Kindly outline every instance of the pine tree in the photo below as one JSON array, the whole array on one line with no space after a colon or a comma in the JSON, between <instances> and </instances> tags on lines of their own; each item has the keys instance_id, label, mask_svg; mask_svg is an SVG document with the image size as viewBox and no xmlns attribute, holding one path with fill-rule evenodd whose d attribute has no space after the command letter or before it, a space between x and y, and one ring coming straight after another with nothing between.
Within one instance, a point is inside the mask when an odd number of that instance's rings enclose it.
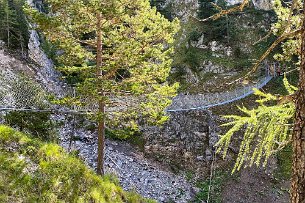
<instances>
[{"instance_id":1,"label":"pine tree","mask_svg":"<svg viewBox=\"0 0 305 203\"><path fill-rule=\"evenodd\" d=\"M229 19L228 16L223 16L218 19L205 22L202 24L204 33L206 40L212 41L213 40L219 40L219 41L223 40L224 36L228 36L229 29L228 27L229 23ZM198 1L199 5L198 14L199 19L206 19L215 14L219 12L216 7L216 1L217 3L217 7L224 9L228 6L227 5L226 1L221 0L217 1L211 0L200 0Z\"/></svg>"},{"instance_id":2,"label":"pine tree","mask_svg":"<svg viewBox=\"0 0 305 203\"><path fill-rule=\"evenodd\" d=\"M1 39L7 42L7 46L10 47L20 47L23 53L23 51L28 41L28 28L24 13L23 14L23 9L24 1L22 0L1 0L0 3L0 39Z\"/></svg>"},{"instance_id":3,"label":"pine tree","mask_svg":"<svg viewBox=\"0 0 305 203\"><path fill-rule=\"evenodd\" d=\"M170 98L174 96L178 85L169 86L166 82L171 66L170 55L173 49L167 46L173 42L173 37L178 30L179 24L177 20L170 22L158 13L155 8L151 8L148 0L106 0L74 1L70 0L64 1L48 0L49 14L43 14L29 8L25 9L49 41L56 45L63 53L57 57L61 70L67 73L77 73L80 78L77 88L81 95L77 103L84 103L93 101L99 106L96 114L98 122L98 160L97 173L104 174L103 163L105 139L105 124L110 127L123 127L137 130L138 121L146 117L149 122L161 123L168 119L163 110L170 104ZM118 99L127 99L126 108L110 114L105 111Z\"/></svg>"},{"instance_id":4,"label":"pine tree","mask_svg":"<svg viewBox=\"0 0 305 203\"><path fill-rule=\"evenodd\" d=\"M25 6L25 1L23 0L12 0L11 3L12 9L15 10L17 23L13 30L15 44L16 48L18 45L21 50L22 54L26 53L25 52L24 50L27 46L29 39L29 28L27 20L23 10L24 4Z\"/></svg>"},{"instance_id":5,"label":"pine tree","mask_svg":"<svg viewBox=\"0 0 305 203\"><path fill-rule=\"evenodd\" d=\"M217 13L218 12L215 6L214 7L215 1L213 0L200 0L198 1L199 5L199 10L198 17L201 19L205 19Z\"/></svg>"}]
</instances>

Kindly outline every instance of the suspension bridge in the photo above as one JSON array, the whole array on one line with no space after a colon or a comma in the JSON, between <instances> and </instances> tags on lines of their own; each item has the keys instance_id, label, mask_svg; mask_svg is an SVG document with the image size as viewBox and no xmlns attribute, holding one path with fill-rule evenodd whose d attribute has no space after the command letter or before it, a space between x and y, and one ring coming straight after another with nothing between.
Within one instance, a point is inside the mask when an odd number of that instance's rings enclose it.
<instances>
[{"instance_id":1,"label":"suspension bridge","mask_svg":"<svg viewBox=\"0 0 305 203\"><path fill-rule=\"evenodd\" d=\"M172 104L167 110L167 112L175 112L195 110L199 110L206 109L227 104L237 101L246 97L254 93L254 88L259 89L260 89L266 85L273 77L274 76L269 75L265 77L260 79L256 84L250 85L244 87L238 88L232 91L223 92L219 93L199 94L195 95L179 95L173 99L173 103Z\"/></svg>"},{"instance_id":2,"label":"suspension bridge","mask_svg":"<svg viewBox=\"0 0 305 203\"><path fill-rule=\"evenodd\" d=\"M271 79L277 75L275 71L270 71L270 69L266 67L266 72L265 76L259 79L254 83L242 86L231 91L222 92L218 93L198 94L190 95L180 94L173 99L172 105L167 108L165 112L178 112L198 110L202 110L218 106L225 105L237 101L246 97L254 93L254 88L259 89L265 86ZM61 114L91 114L95 111L89 110L84 110L76 108L73 109L55 108L38 109L26 107L0 106L0 112L12 111L29 112L47 112Z\"/></svg>"}]
</instances>

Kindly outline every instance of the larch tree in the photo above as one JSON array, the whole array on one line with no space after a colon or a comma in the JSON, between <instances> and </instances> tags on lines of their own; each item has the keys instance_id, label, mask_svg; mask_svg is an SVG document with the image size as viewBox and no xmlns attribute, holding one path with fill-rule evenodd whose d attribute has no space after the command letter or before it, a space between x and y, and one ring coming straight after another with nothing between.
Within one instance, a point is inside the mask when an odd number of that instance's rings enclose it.
<instances>
[{"instance_id":1,"label":"larch tree","mask_svg":"<svg viewBox=\"0 0 305 203\"><path fill-rule=\"evenodd\" d=\"M305 202L305 0L303 3L303 14L302 18L301 46L300 53L301 57L301 61L299 75L299 79L298 90L295 95L295 102L296 108L294 120L294 125L292 137L293 153L293 163L291 189L291 203L301 203Z\"/></svg>"},{"instance_id":2,"label":"larch tree","mask_svg":"<svg viewBox=\"0 0 305 203\"><path fill-rule=\"evenodd\" d=\"M94 104L96 118L98 122L98 147L97 170L98 174L104 174L105 127L127 128L138 131L138 123L144 120L154 123L163 123L167 118L164 109L171 103L171 99L176 93L179 84L168 85L166 81L170 71L172 61L170 57L173 50L171 46L174 40L174 36L180 27L177 19L170 22L157 12L156 8L152 8L148 0L85 0L81 1L67 0L63 1L53 0L46 0L48 13L41 13L32 8L25 8L26 12L44 35L59 51L57 58L59 69L67 74L74 74L78 75L77 89L79 93L78 98L64 99L82 105ZM120 105L115 106L116 102Z\"/></svg>"},{"instance_id":3,"label":"larch tree","mask_svg":"<svg viewBox=\"0 0 305 203\"><path fill-rule=\"evenodd\" d=\"M218 152L223 152L223 156L225 157L233 135L238 131L246 127L240 147L236 163L233 171L238 170L243 166L262 165L266 165L269 157L273 154L292 142L293 149L291 185L290 192L290 203L305 203L305 1L299 0L293 0L290 6L284 6L280 0L274 0L274 7L278 18L272 29L274 34L278 36L277 39L261 58L260 62L264 60L277 45L281 44L283 53L274 55L275 59L292 63L299 69L299 79L298 88L289 84L286 78L284 78L284 84L288 94L281 97L276 96L255 90L256 95L260 97L257 101L259 105L255 109L240 108L243 114L242 116L234 115L224 116L232 120L223 126L233 126L222 136L217 144ZM248 75L256 71L260 63L257 63ZM245 0L238 9L242 9L248 0ZM236 9L226 10L221 13L234 12ZM293 58L299 58L295 62Z\"/></svg>"}]
</instances>

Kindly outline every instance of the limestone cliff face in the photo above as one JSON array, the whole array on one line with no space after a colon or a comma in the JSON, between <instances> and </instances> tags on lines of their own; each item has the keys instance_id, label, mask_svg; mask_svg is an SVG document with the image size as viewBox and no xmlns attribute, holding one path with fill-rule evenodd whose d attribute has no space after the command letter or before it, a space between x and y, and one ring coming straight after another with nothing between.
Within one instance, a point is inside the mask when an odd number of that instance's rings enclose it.
<instances>
[{"instance_id":1,"label":"limestone cliff face","mask_svg":"<svg viewBox=\"0 0 305 203\"><path fill-rule=\"evenodd\" d=\"M197 10L199 7L198 0L166 0L165 4L164 4L161 6L165 9L170 9L172 16L172 17L176 17L182 21L182 22L186 22L191 16L196 16Z\"/></svg>"},{"instance_id":2,"label":"limestone cliff face","mask_svg":"<svg viewBox=\"0 0 305 203\"><path fill-rule=\"evenodd\" d=\"M273 21L272 13L265 11L271 9L271 0L251 0L252 4L258 11L254 11L248 8L249 12L242 12L235 15L229 15L216 21L210 21L202 23L196 20L199 9L199 0L163 0L161 4L156 5L164 15L172 18L176 17L181 20L181 30L178 34L178 39L172 71L172 75L175 81L179 77L178 81L187 85L183 91L190 93L201 93L214 91L218 91L217 85L231 80L231 78L238 77L241 72L251 66L251 61L257 60L263 53L261 53L267 43L265 41L258 45L257 42L266 35ZM229 5L237 5L244 0L226 0Z\"/></svg>"},{"instance_id":3,"label":"limestone cliff face","mask_svg":"<svg viewBox=\"0 0 305 203\"><path fill-rule=\"evenodd\" d=\"M272 8L272 0L254 0L252 1L255 7L262 10L271 10Z\"/></svg>"},{"instance_id":4,"label":"limestone cliff face","mask_svg":"<svg viewBox=\"0 0 305 203\"><path fill-rule=\"evenodd\" d=\"M160 7L166 8L164 7L168 7L171 9L173 17L178 17L180 20L185 21L191 16L196 16L197 8L198 10L199 6L198 0L166 0L166 2ZM271 10L272 8L272 0L251 0L255 8L259 10ZM243 0L225 0L228 4L229 5L235 5L239 4L243 2Z\"/></svg>"},{"instance_id":5,"label":"limestone cliff face","mask_svg":"<svg viewBox=\"0 0 305 203\"><path fill-rule=\"evenodd\" d=\"M32 92L30 88L23 84L23 80L24 76L32 81L33 85L34 85L40 88L44 91L55 94L57 96L65 95L65 91L62 87L58 80L53 80L54 74L50 71L54 71L53 66L47 67L43 66L36 61L29 57L23 57L17 52L15 53L11 51L6 47L4 42L0 41L0 106L11 107L35 107L35 104L31 103L33 99L26 100L27 95L31 95ZM38 52L34 50L28 50L30 55ZM35 58L39 58L39 55L35 55ZM44 63L48 63L45 60Z\"/></svg>"},{"instance_id":6,"label":"limestone cliff face","mask_svg":"<svg viewBox=\"0 0 305 203\"><path fill-rule=\"evenodd\" d=\"M38 33L35 29L35 25L31 24L28 26L32 29L30 31L29 29L30 37L28 44L28 57L39 66L39 71L37 71L37 75L39 75L41 83L50 91L58 96L63 96L65 95L64 91L62 87L60 87L64 85L59 79L61 75L58 71L56 71L52 60L48 58L47 54L46 54L42 48L41 43L42 40ZM41 0L27 0L28 5L29 5L35 8L42 13L43 9L43 1Z\"/></svg>"},{"instance_id":7,"label":"limestone cliff face","mask_svg":"<svg viewBox=\"0 0 305 203\"><path fill-rule=\"evenodd\" d=\"M272 8L272 0L252 0L252 2L255 8L261 10L271 10ZM225 0L227 1L229 5L234 5L239 4L243 2L243 0Z\"/></svg>"},{"instance_id":8,"label":"limestone cliff face","mask_svg":"<svg viewBox=\"0 0 305 203\"><path fill-rule=\"evenodd\" d=\"M175 170L183 169L204 171L209 165L213 157L215 143L218 141L218 134L219 130L215 122L214 116L208 111L203 110L201 111L188 111L171 113L168 122L162 127L153 127L146 129L144 134L146 139L145 150L145 154L154 158L170 166Z\"/></svg>"}]
</instances>

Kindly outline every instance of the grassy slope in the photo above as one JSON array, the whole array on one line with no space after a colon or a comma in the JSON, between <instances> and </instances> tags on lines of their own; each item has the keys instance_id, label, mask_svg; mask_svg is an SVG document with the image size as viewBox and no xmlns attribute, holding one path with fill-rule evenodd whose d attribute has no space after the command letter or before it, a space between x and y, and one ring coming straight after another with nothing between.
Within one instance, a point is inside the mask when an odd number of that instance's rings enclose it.
<instances>
[{"instance_id":1,"label":"grassy slope","mask_svg":"<svg viewBox=\"0 0 305 203\"><path fill-rule=\"evenodd\" d=\"M120 188L114 178L109 176L105 177L101 177L97 175L91 170L86 167L80 160L64 152L64 149L57 145L52 143L45 143L36 139L31 138L24 134L16 131L6 126L0 125L0 202L107 202L111 203L122 202L142 203L147 202L153 202L153 201L145 199L134 193L126 192Z\"/></svg>"}]
</instances>

